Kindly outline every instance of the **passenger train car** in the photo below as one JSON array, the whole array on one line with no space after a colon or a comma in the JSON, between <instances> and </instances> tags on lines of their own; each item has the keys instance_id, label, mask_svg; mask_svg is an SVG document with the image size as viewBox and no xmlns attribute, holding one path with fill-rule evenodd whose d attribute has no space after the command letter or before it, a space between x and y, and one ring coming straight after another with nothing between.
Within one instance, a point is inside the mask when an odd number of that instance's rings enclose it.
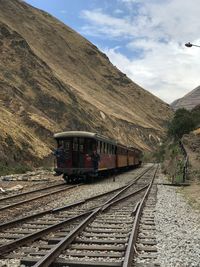
<instances>
[{"instance_id":1,"label":"passenger train car","mask_svg":"<svg viewBox=\"0 0 200 267\"><path fill-rule=\"evenodd\" d=\"M96 133L87 132L81 131L70 131L66 132L56 133L54 136L57 142L57 148L54 154L56 157L56 165L55 169L56 174L63 174L63 178L67 181L71 180L75 180L81 177L85 178L89 178L98 176L106 172L110 172L118 170L131 168L138 167L141 163L140 159L141 157L141 151L135 148L131 147L127 147ZM100 159L95 168L94 163L93 155L94 151L96 151Z\"/></svg>"}]
</instances>

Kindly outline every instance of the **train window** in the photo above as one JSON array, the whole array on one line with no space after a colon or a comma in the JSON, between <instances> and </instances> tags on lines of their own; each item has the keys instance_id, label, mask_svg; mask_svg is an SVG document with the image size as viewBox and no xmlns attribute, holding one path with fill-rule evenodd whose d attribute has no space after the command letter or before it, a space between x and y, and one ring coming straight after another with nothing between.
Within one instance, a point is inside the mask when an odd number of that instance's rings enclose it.
<instances>
[{"instance_id":1,"label":"train window","mask_svg":"<svg viewBox=\"0 0 200 267\"><path fill-rule=\"evenodd\" d=\"M73 151L78 151L78 138L73 138Z\"/></svg>"},{"instance_id":2,"label":"train window","mask_svg":"<svg viewBox=\"0 0 200 267\"><path fill-rule=\"evenodd\" d=\"M79 148L80 152L84 152L84 138L79 138Z\"/></svg>"},{"instance_id":3,"label":"train window","mask_svg":"<svg viewBox=\"0 0 200 267\"><path fill-rule=\"evenodd\" d=\"M109 143L109 154L111 154L112 152L111 146L112 147Z\"/></svg>"},{"instance_id":4,"label":"train window","mask_svg":"<svg viewBox=\"0 0 200 267\"><path fill-rule=\"evenodd\" d=\"M106 143L103 143L103 152L105 155L106 151Z\"/></svg>"},{"instance_id":5,"label":"train window","mask_svg":"<svg viewBox=\"0 0 200 267\"><path fill-rule=\"evenodd\" d=\"M70 149L71 140L64 140L64 149L67 151L71 150Z\"/></svg>"},{"instance_id":6,"label":"train window","mask_svg":"<svg viewBox=\"0 0 200 267\"><path fill-rule=\"evenodd\" d=\"M85 153L90 154L92 154L93 150L96 149L96 144L94 140L92 139L85 139Z\"/></svg>"},{"instance_id":7,"label":"train window","mask_svg":"<svg viewBox=\"0 0 200 267\"><path fill-rule=\"evenodd\" d=\"M97 153L100 154L101 152L101 141L98 141Z\"/></svg>"},{"instance_id":8,"label":"train window","mask_svg":"<svg viewBox=\"0 0 200 267\"><path fill-rule=\"evenodd\" d=\"M58 146L58 147L63 145L63 140L59 140L61 139L57 140Z\"/></svg>"}]
</instances>

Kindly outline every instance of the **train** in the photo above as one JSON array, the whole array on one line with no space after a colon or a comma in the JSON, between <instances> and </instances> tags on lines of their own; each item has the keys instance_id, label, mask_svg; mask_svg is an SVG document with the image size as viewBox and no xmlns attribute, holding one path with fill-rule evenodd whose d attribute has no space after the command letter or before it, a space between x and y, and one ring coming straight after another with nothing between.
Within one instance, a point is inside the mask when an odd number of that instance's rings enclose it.
<instances>
[{"instance_id":1,"label":"train","mask_svg":"<svg viewBox=\"0 0 200 267\"><path fill-rule=\"evenodd\" d=\"M55 165L54 167L55 175L63 175L63 177L66 182L75 181L81 178L87 180L92 179L95 177L100 177L106 174L114 173L114 172L128 169L137 167L141 165L141 159L142 151L136 148L132 147L128 147L97 133L88 132L84 131L67 131L54 134L54 138L57 144L57 147L54 153L55 157Z\"/></svg>"}]
</instances>

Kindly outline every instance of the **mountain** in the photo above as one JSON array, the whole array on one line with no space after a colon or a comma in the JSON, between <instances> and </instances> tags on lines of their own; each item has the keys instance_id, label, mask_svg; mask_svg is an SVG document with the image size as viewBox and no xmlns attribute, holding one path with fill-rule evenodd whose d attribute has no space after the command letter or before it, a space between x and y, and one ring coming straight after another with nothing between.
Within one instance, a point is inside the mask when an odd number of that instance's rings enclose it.
<instances>
[{"instance_id":1,"label":"mountain","mask_svg":"<svg viewBox=\"0 0 200 267\"><path fill-rule=\"evenodd\" d=\"M178 99L171 103L171 107L175 110L179 109L180 108L184 108L190 110L194 108L196 106L200 104L200 86L197 87L183 97L179 99Z\"/></svg>"},{"instance_id":2,"label":"mountain","mask_svg":"<svg viewBox=\"0 0 200 267\"><path fill-rule=\"evenodd\" d=\"M43 159L48 158L54 146L53 133L65 130L83 130L97 132L118 140L124 144L138 147L145 150L152 150L165 134L165 126L172 114L171 108L161 100L139 86L112 65L107 56L91 43L80 35L47 13L32 7L21 0L0 0L0 137L0 159L7 164L21 162L28 164L41 165Z\"/></svg>"}]
</instances>

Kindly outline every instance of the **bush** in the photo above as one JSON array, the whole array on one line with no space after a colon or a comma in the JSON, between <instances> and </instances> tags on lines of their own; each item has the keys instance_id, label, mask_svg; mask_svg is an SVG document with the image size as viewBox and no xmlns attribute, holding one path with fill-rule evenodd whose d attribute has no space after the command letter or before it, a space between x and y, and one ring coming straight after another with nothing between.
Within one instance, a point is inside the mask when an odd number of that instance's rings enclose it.
<instances>
[{"instance_id":1,"label":"bush","mask_svg":"<svg viewBox=\"0 0 200 267\"><path fill-rule=\"evenodd\" d=\"M0 176L11 174L21 174L31 170L29 166L23 165L17 164L19 165L12 166L8 166L2 163L0 163Z\"/></svg>"},{"instance_id":2,"label":"bush","mask_svg":"<svg viewBox=\"0 0 200 267\"><path fill-rule=\"evenodd\" d=\"M169 136L172 136L177 139L179 138L180 139L183 135L188 133L194 129L196 125L195 118L194 120L194 115L189 111L183 108L182 109L178 109L175 113L174 117L170 123L169 122L168 131Z\"/></svg>"},{"instance_id":3,"label":"bush","mask_svg":"<svg viewBox=\"0 0 200 267\"><path fill-rule=\"evenodd\" d=\"M155 160L155 162L162 162L164 161L165 153L165 144L161 144L163 145L159 146L157 150L153 153L153 157Z\"/></svg>"},{"instance_id":4,"label":"bush","mask_svg":"<svg viewBox=\"0 0 200 267\"><path fill-rule=\"evenodd\" d=\"M197 105L196 107L191 110L191 112L193 119L195 123L195 127L199 127L198 126L200 127L200 105Z\"/></svg>"}]
</instances>

